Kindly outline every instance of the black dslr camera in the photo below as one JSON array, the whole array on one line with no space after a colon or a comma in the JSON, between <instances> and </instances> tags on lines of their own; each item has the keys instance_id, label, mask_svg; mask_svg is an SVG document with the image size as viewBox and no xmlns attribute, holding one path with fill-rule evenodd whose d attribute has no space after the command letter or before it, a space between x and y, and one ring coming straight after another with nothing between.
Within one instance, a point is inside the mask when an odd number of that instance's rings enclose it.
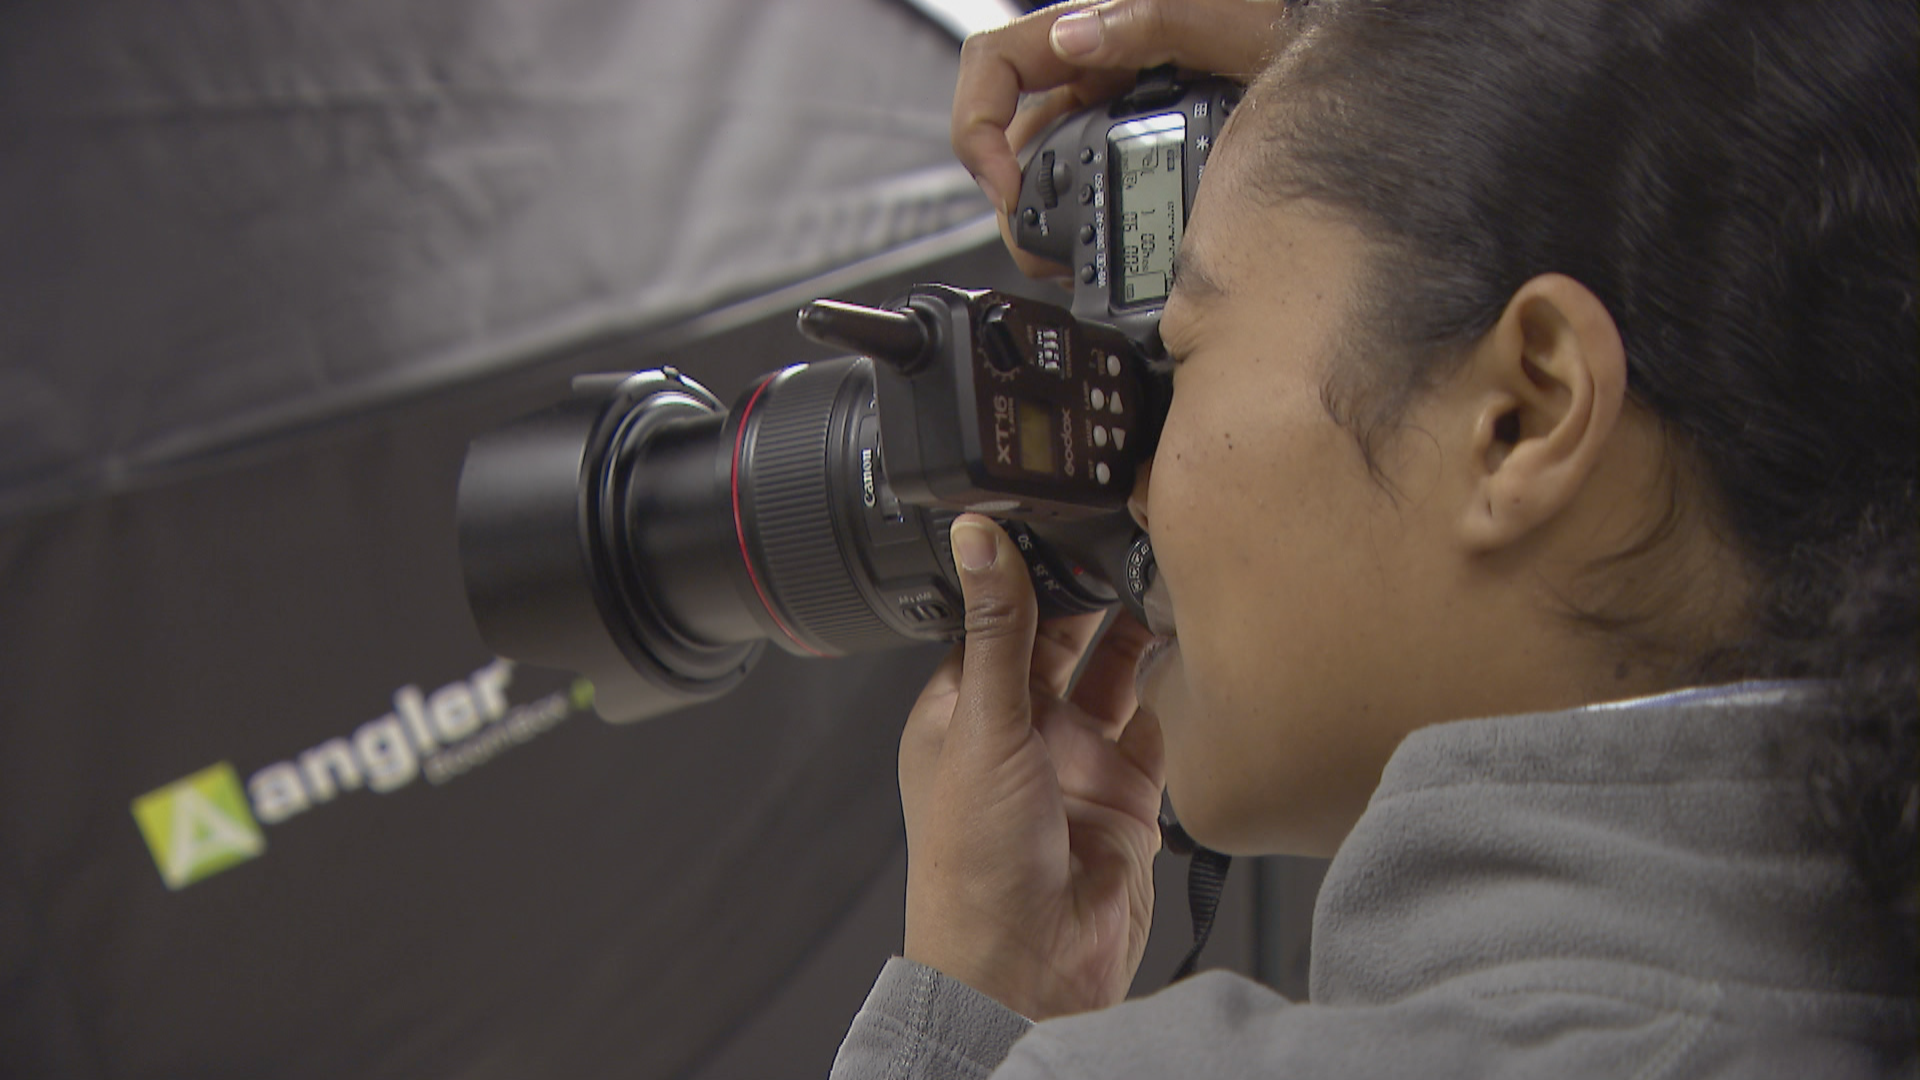
<instances>
[{"instance_id":1,"label":"black dslr camera","mask_svg":"<svg viewBox=\"0 0 1920 1080\"><path fill-rule=\"evenodd\" d=\"M1044 616L1096 611L1117 601L1138 609L1152 573L1151 548L1125 512L1138 463L1151 455L1171 388L1147 352L1200 171L1240 88L1156 69L1115 104L1066 117L1042 138L1026 164L1014 232L1022 248L1075 267L1073 310L990 292L923 284L883 310L818 300L799 313L802 333L860 355L785 368L749 387L731 407L674 369L578 377L572 399L475 440L468 453L457 498L461 551L469 599L484 640L504 657L584 673L595 683L597 710L610 721L640 720L725 694L745 676L767 644L821 658L961 636L964 611L947 526L965 510L989 514L1005 524L1028 562Z\"/></svg>"}]
</instances>

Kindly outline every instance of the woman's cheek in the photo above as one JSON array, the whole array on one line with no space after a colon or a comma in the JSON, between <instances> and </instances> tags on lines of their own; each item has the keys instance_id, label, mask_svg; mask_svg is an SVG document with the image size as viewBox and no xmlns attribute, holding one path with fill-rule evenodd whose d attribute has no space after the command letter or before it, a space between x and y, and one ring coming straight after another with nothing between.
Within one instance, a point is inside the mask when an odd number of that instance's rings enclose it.
<instances>
[{"instance_id":1,"label":"woman's cheek","mask_svg":"<svg viewBox=\"0 0 1920 1080\"><path fill-rule=\"evenodd\" d=\"M1190 420L1194 410L1183 406L1183 400L1176 394L1156 449L1148 494L1151 523L1156 552L1162 547L1163 536L1173 547L1186 543L1193 530L1192 515L1200 510L1208 495L1206 477L1195 470L1195 445L1192 436L1195 426Z\"/></svg>"}]
</instances>

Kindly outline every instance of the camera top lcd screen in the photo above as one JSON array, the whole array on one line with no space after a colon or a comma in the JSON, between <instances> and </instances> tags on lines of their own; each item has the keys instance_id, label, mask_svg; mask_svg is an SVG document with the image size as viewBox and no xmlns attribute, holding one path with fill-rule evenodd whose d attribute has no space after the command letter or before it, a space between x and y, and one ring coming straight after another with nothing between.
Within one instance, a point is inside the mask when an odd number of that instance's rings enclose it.
<instances>
[{"instance_id":1,"label":"camera top lcd screen","mask_svg":"<svg viewBox=\"0 0 1920 1080\"><path fill-rule=\"evenodd\" d=\"M1113 274L1114 304L1131 306L1163 301L1170 291L1172 263L1184 228L1183 169L1185 118L1181 113L1169 113L1116 125L1109 133L1109 160L1115 167L1114 201L1115 245L1120 254L1119 273Z\"/></svg>"}]
</instances>

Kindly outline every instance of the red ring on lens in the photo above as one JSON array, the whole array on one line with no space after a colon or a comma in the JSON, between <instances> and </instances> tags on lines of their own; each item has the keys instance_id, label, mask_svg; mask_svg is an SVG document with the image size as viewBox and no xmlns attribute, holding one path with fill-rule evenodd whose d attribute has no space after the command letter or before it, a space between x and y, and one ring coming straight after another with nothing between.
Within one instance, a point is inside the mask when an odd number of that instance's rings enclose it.
<instances>
[{"instance_id":1,"label":"red ring on lens","mask_svg":"<svg viewBox=\"0 0 1920 1080\"><path fill-rule=\"evenodd\" d=\"M741 504L740 465L745 435L750 417L762 394L781 377L782 373L763 379L741 411L735 437L731 463L730 486L736 538L751 583L764 608L782 633L799 648L814 657L829 658L833 655L816 649L800 639L778 614L759 578L745 537Z\"/></svg>"}]
</instances>

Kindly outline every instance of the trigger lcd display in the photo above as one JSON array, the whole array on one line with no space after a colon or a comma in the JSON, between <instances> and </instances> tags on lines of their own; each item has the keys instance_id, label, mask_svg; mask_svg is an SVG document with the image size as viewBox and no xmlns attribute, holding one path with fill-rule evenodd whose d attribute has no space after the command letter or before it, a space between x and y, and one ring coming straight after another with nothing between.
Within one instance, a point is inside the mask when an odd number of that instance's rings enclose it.
<instances>
[{"instance_id":1,"label":"trigger lcd display","mask_svg":"<svg viewBox=\"0 0 1920 1080\"><path fill-rule=\"evenodd\" d=\"M1109 133L1109 159L1114 170L1113 196L1114 234L1113 249L1118 253L1118 266L1112 275L1114 304L1130 306L1164 301L1170 291L1172 262L1183 232L1185 115L1170 113L1116 125Z\"/></svg>"},{"instance_id":2,"label":"trigger lcd display","mask_svg":"<svg viewBox=\"0 0 1920 1080\"><path fill-rule=\"evenodd\" d=\"M1030 472L1049 475L1054 472L1053 431L1046 408L1024 400L1017 404L1019 437L1018 442L1020 467Z\"/></svg>"}]
</instances>

